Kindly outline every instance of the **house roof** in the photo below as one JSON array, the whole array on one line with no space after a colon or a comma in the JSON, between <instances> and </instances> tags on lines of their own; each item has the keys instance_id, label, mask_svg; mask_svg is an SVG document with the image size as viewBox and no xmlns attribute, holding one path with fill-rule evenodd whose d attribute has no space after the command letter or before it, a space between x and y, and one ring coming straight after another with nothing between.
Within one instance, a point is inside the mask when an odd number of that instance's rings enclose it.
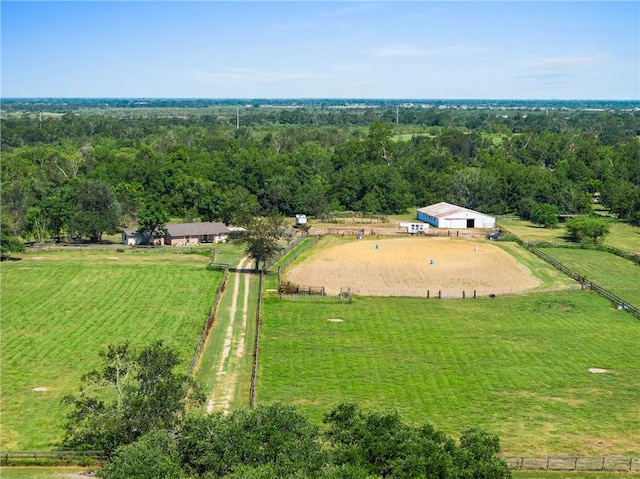
<instances>
[{"instance_id":1,"label":"house roof","mask_svg":"<svg viewBox=\"0 0 640 479\"><path fill-rule=\"evenodd\" d=\"M173 237L192 236L209 235L228 234L230 230L228 229L226 225L220 222L200 222L198 223L187 223L167 224L166 229L168 234Z\"/></svg>"},{"instance_id":2,"label":"house roof","mask_svg":"<svg viewBox=\"0 0 640 479\"><path fill-rule=\"evenodd\" d=\"M488 216L480 212L444 202L439 203L418 209L418 211L437 218L446 219L459 216L466 213L472 213L478 215Z\"/></svg>"}]
</instances>

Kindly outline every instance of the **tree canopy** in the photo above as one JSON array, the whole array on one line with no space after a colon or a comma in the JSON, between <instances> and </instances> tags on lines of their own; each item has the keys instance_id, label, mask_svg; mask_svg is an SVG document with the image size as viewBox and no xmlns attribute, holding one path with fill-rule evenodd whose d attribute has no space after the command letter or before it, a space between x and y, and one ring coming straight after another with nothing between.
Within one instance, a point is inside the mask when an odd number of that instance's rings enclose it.
<instances>
[{"instance_id":1,"label":"tree canopy","mask_svg":"<svg viewBox=\"0 0 640 479\"><path fill-rule=\"evenodd\" d=\"M255 216L308 214L318 217L332 211L348 210L379 214L403 214L408 208L447 201L490 214L518 214L529 220L537 204L551 205L561 214L589 214L596 198L619 219L640 225L640 112L630 110L588 111L578 108L546 113L534 104L522 103L499 114L486 110L428 107L392 107L325 108L323 101L311 102L303 108L285 109L274 107L246 108L240 129L235 124L236 108L214 103L215 113L191 110L189 114L168 110L163 115L136 115L135 106L122 99L132 113L126 117L80 110L81 100L60 104L49 102L28 106L38 112L45 105L66 115L60 117L17 114L26 102L11 102L2 122L2 213L10 217L15 234L38 239L80 236L96 241L105 232L113 232L119 227L148 223L150 208L160 204L169 217L184 220L220 221L237 226L248 225ZM185 103L156 101L159 106ZM191 101L198 109L208 102Z\"/></svg>"},{"instance_id":2,"label":"tree canopy","mask_svg":"<svg viewBox=\"0 0 640 479\"><path fill-rule=\"evenodd\" d=\"M139 438L135 443L119 448L112 459L97 475L106 479L135 478L180 477L285 479L339 478L370 479L382 477L405 478L473 478L501 479L512 477L505 462L495 456L501 451L497 437L476 429L466 431L455 441L429 424L414 426L405 423L396 411L364 411L356 404L340 404L324 416L325 427L314 425L293 406L280 403L270 403L247 409L237 410L228 415L217 413L211 415L191 414L183 420L175 435L153 431Z\"/></svg>"},{"instance_id":3,"label":"tree canopy","mask_svg":"<svg viewBox=\"0 0 640 479\"><path fill-rule=\"evenodd\" d=\"M190 381L187 376L174 371L180 362L177 352L159 341L138 351L133 350L129 344L109 345L106 350L99 352L103 362L102 368L94 370L83 376L83 385L79 394L66 396L62 401L72 408L66 418L64 443L66 447L102 451L110 455L120 446L133 443L139 438L156 429L173 430L185 410L185 399ZM203 400L195 387L192 397L196 403Z\"/></svg>"}]
</instances>

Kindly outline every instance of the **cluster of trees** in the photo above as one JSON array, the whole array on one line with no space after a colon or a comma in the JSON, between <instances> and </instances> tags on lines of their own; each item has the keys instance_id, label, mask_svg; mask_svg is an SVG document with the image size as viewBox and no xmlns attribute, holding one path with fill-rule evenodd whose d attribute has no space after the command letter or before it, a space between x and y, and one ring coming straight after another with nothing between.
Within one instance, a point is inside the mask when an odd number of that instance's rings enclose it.
<instances>
[{"instance_id":1,"label":"cluster of trees","mask_svg":"<svg viewBox=\"0 0 640 479\"><path fill-rule=\"evenodd\" d=\"M367 126L341 126L340 117L354 114L352 110L330 110L335 117L327 126L307 121L320 113L315 108L297 109L292 122L254 121L254 126L237 128L212 116L119 118L115 116L67 113L59 117L13 116L2 119L2 212L12 232L26 238L77 236L98 240L102 234L144 218L146 212L155 212L155 216L222 221L228 224L247 224L253 217L276 212L287 217L299 212L318 217L335 210L351 210L384 214L401 213L414 206L446 201L493 214L516 213L528 220L541 202L555 207L559 213L590 213L596 192L604 206L621 219L640 224L640 112L569 113L496 115L486 111L471 114L433 109L402 109L404 115L447 115L438 119L415 121L430 132L398 137L399 132L413 131L407 124L396 126L388 115L396 111L367 109L358 115Z\"/></svg>"},{"instance_id":2,"label":"cluster of trees","mask_svg":"<svg viewBox=\"0 0 640 479\"><path fill-rule=\"evenodd\" d=\"M313 424L293 406L275 403L235 411L227 416L220 413L205 415L196 408L185 408L186 377L174 372L177 362L177 353L161 343L156 343L135 353L128 345L111 346L103 353L104 367L85 376L85 386L79 395L64 399L73 407L67 418L65 446L69 447L101 450L109 457L108 461L96 474L105 479L158 478L265 478L328 478L359 479L384 477L405 478L507 478L511 475L505 463L494 456L500 451L499 438L472 428L455 441L429 424L418 426L406 424L397 412L364 411L356 404L341 404L325 414L322 426ZM202 394L196 394L195 404L203 402ZM110 400L105 399L104 390L111 390Z\"/></svg>"}]
</instances>

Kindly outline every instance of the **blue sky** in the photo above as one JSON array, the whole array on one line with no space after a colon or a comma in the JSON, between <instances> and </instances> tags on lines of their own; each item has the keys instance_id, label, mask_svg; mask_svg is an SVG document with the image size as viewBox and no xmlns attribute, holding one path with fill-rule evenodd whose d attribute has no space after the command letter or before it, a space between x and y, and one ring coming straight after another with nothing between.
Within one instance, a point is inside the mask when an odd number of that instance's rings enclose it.
<instances>
[{"instance_id":1,"label":"blue sky","mask_svg":"<svg viewBox=\"0 0 640 479\"><path fill-rule=\"evenodd\" d=\"M446 1L348 1L239 1L45 2L1 0L1 96L10 97L339 98L562 99L640 100L640 1L529 1Z\"/></svg>"}]
</instances>

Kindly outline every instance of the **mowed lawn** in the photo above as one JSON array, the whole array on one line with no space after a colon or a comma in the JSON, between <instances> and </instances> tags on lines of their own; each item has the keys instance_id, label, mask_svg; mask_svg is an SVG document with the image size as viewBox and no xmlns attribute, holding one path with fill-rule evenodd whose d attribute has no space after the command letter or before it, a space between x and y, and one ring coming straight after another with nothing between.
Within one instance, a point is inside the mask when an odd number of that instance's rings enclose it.
<instances>
[{"instance_id":1,"label":"mowed lawn","mask_svg":"<svg viewBox=\"0 0 640 479\"><path fill-rule=\"evenodd\" d=\"M640 322L624 311L614 310L606 300L589 291L566 291L523 296L457 300L402 298L356 298L352 304L282 302L270 297L264 303L258 390L258 402L285 401L300 405L318 423L324 413L340 402L356 402L367 408L396 408L408 422L430 422L455 436L466 428L476 426L500 435L504 454L535 455L639 455L638 432L640 428L640 353ZM589 372L593 367L606 372Z\"/></svg>"},{"instance_id":2,"label":"mowed lawn","mask_svg":"<svg viewBox=\"0 0 640 479\"><path fill-rule=\"evenodd\" d=\"M2 262L1 269L2 333L1 337L2 425L0 436L2 450L44 450L60 448L64 410L60 403L62 396L79 391L81 375L101 365L99 354L108 344L119 344L129 340L134 346L146 346L160 339L176 348L182 356L184 371L188 367L213 300L222 272L205 270L209 258L200 255L172 252L144 252L128 250L119 253L114 250L72 250L32 253L22 256L22 260Z\"/></svg>"},{"instance_id":3,"label":"mowed lawn","mask_svg":"<svg viewBox=\"0 0 640 479\"><path fill-rule=\"evenodd\" d=\"M634 305L640 307L640 266L626 259L604 251L569 248L542 248L544 253L557 260L572 270L614 294Z\"/></svg>"}]
</instances>

